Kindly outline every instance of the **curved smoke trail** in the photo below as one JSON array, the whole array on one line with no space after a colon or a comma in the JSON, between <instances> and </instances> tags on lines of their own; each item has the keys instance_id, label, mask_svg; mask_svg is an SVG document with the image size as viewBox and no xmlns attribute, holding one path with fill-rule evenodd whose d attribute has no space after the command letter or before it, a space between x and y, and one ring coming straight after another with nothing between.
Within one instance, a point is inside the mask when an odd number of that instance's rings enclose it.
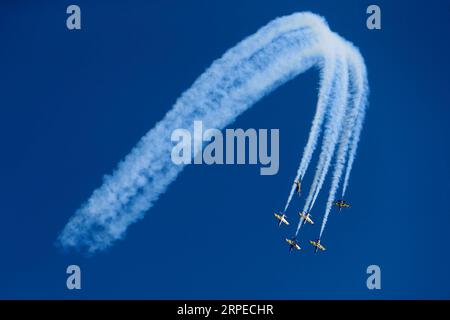
<instances>
[{"instance_id":1,"label":"curved smoke trail","mask_svg":"<svg viewBox=\"0 0 450 320\"><path fill-rule=\"evenodd\" d=\"M192 133L194 120L201 120L207 128L223 128L233 122L237 116L249 108L260 99L284 83L313 66L317 66L323 70L326 66L333 65L335 46L344 47L348 44L336 34L330 31L324 19L311 13L297 13L292 15L276 19L226 52L223 56L212 64L176 102L174 106L156 126L147 133L119 165L115 172L110 176L105 177L103 185L95 191L90 198L72 217L58 238L62 246L84 248L91 253L104 249L123 236L128 226L142 218L168 186L182 170L184 166L172 163L170 155L172 147L171 134L175 129L182 128L189 129ZM302 171L307 168L319 134L325 111L320 110L316 112L316 131L310 139L310 146L305 149ZM330 82L329 76L335 76L336 72L322 71L322 86ZM321 89L319 99L324 99L323 109L332 98L327 95L329 90Z\"/></svg>"},{"instance_id":2,"label":"curved smoke trail","mask_svg":"<svg viewBox=\"0 0 450 320\"><path fill-rule=\"evenodd\" d=\"M333 91L334 95L327 121L323 140L322 149L319 159L316 172L311 189L305 204L304 211L306 212L310 212L322 187L332 159L336 146L338 138L342 129L342 124L345 117L345 111L348 93L348 75L347 62L344 58L344 52L340 52L338 65L339 67L338 76L334 85Z\"/></svg>"},{"instance_id":3,"label":"curved smoke trail","mask_svg":"<svg viewBox=\"0 0 450 320\"><path fill-rule=\"evenodd\" d=\"M335 53L333 50L324 60L325 64L321 72L320 88L316 112L312 122L312 126L309 135L297 173L292 185L290 193L283 212L286 212L292 200L296 186L295 181L302 181L310 162L318 141L329 102L333 83L336 70L335 65Z\"/></svg>"},{"instance_id":4,"label":"curved smoke trail","mask_svg":"<svg viewBox=\"0 0 450 320\"><path fill-rule=\"evenodd\" d=\"M350 94L343 131L340 138L338 151L336 157L336 162L330 190L325 212L320 232L319 239L322 237L335 196L340 183L349 150L349 148L352 138L354 143L358 142L362 127L362 122L365 115L366 102L368 90L366 79L366 69L356 49L347 52L351 58L348 60L352 62L349 67L349 71L352 90ZM354 158L356 154L356 149L351 149L349 157L347 170L351 170ZM345 194L345 188L342 193Z\"/></svg>"},{"instance_id":5,"label":"curved smoke trail","mask_svg":"<svg viewBox=\"0 0 450 320\"><path fill-rule=\"evenodd\" d=\"M339 135L342 129L342 124L345 117L345 112L348 93L348 73L347 62L345 58L345 50L338 43L336 46L338 51L336 65L336 72L332 87L329 110L326 121L322 147L316 171L310 191L304 206L303 212L310 212L313 206L319 192L323 184L331 162ZM297 236L302 225L301 220L297 226L296 235Z\"/></svg>"},{"instance_id":6,"label":"curved smoke trail","mask_svg":"<svg viewBox=\"0 0 450 320\"><path fill-rule=\"evenodd\" d=\"M342 112L335 119L333 125L334 129L339 129L332 135L333 139L328 142L324 141L321 156L311 190L305 204L304 211L310 212L321 189L332 158L334 156L337 140L339 137L339 146L337 151L335 169L333 173L331 186L324 215L320 232L319 239L322 237L335 196L340 183L346 161L348 154L347 169L343 192L344 196L350 173L356 154L356 150L363 124L367 102L368 89L367 76L367 72L362 57L357 49L353 45L348 44L343 52L348 63L347 79L350 90L340 88L339 93L346 92L340 96L348 100L341 105L345 109L337 108L330 108L335 112ZM300 220L297 228L296 237L302 225ZM321 162L323 154L326 160ZM341 78L340 84L344 83Z\"/></svg>"}]
</instances>

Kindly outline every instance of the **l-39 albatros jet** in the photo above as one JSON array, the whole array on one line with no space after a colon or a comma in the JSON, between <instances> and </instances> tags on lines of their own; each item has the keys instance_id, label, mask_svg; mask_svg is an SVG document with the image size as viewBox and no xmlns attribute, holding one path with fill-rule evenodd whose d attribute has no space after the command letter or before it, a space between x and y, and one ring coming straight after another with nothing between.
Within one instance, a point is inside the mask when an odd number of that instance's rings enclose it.
<instances>
[{"instance_id":1,"label":"l-39 albatros jet","mask_svg":"<svg viewBox=\"0 0 450 320\"><path fill-rule=\"evenodd\" d=\"M282 226L280 225L284 223L284 224L289 225L289 223L286 218L287 218L287 215L283 213L277 214L278 213L274 213L274 215L279 221L278 226Z\"/></svg>"},{"instance_id":2,"label":"l-39 albatros jet","mask_svg":"<svg viewBox=\"0 0 450 320\"><path fill-rule=\"evenodd\" d=\"M322 240L318 239L317 240L317 241L310 240L310 244L314 246L315 248L315 253L319 252L317 251L319 250L324 251L327 249L319 242Z\"/></svg>"},{"instance_id":3,"label":"l-39 albatros jet","mask_svg":"<svg viewBox=\"0 0 450 320\"><path fill-rule=\"evenodd\" d=\"M301 248L297 242L296 238L294 237L291 239L286 239L286 241L289 245L289 252L290 252L295 248L296 250L300 250Z\"/></svg>"},{"instance_id":4,"label":"l-39 albatros jet","mask_svg":"<svg viewBox=\"0 0 450 320\"><path fill-rule=\"evenodd\" d=\"M338 200L334 202L333 201L333 205L339 208L339 211L340 213L343 208L349 208L351 207L350 204L349 204L344 200Z\"/></svg>"},{"instance_id":5,"label":"l-39 albatros jet","mask_svg":"<svg viewBox=\"0 0 450 320\"><path fill-rule=\"evenodd\" d=\"M308 223L312 225L314 224L314 222L311 218L311 214L310 213L300 212L299 211L299 215L301 219L303 225L304 224Z\"/></svg>"}]
</instances>

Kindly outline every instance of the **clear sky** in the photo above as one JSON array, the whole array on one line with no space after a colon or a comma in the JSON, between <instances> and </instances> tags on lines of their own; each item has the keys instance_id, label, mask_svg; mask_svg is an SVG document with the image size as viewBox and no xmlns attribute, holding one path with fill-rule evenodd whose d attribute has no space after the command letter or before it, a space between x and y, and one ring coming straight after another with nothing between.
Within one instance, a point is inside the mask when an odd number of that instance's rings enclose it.
<instances>
[{"instance_id":1,"label":"clear sky","mask_svg":"<svg viewBox=\"0 0 450 320\"><path fill-rule=\"evenodd\" d=\"M118 1L30 1L3 1L0 5L0 147L0 298L273 298L277 299L340 298L450 298L449 215L450 148L448 143L450 50L448 38L450 25L448 1L320 1L316 0L244 1ZM295 226L278 229L272 213L284 205L306 141L317 98L318 76L316 69L308 71L261 100L232 124L233 128L280 128L280 170L276 176L259 176L259 166L188 166L142 221L131 226L124 239L105 252L89 258L73 252L65 253L55 247L55 239L69 218L136 143L171 107L176 99L209 65L229 48L277 16L306 10L323 15L332 29L359 47L366 61L370 86L370 105L348 193L352 209L331 215L323 239L328 251L314 256L307 242L317 236L320 224L302 228L300 243L306 250L290 255L283 239L294 232ZM77 3L82 9L82 31L68 31L65 26L66 6ZM367 5L377 3L382 9L382 30L370 31L365 26ZM82 271L82 291L66 290L66 266L78 264ZM366 267L372 264L380 265L382 290L372 292L366 288ZM316 221L322 218L329 180L312 213ZM303 200L295 199L289 212L294 222L295 212L303 206ZM306 192L311 181L311 169L302 187Z\"/></svg>"}]
</instances>

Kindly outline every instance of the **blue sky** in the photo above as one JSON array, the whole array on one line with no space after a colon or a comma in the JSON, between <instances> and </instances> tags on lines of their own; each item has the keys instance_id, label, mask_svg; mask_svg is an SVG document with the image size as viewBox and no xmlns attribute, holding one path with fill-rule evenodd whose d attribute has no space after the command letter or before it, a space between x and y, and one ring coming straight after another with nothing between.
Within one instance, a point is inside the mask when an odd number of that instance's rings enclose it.
<instances>
[{"instance_id":1,"label":"blue sky","mask_svg":"<svg viewBox=\"0 0 450 320\"><path fill-rule=\"evenodd\" d=\"M450 149L448 143L449 64L450 46L447 40L450 24L447 1L276 1L75 1L82 9L82 31L68 31L65 26L67 1L7 1L0 3L0 62L2 73L0 80L0 137L2 152L0 159L0 298L209 298L340 299L450 298L449 215L448 205ZM371 92L369 109L348 193L352 208L344 213L331 215L323 240L329 250L322 255L313 255L306 241L317 236L319 226L302 229L301 242L306 251L289 255L283 239L293 233L294 227L278 229L272 212L283 207L307 137L317 97L318 71L311 70L288 83L260 101L231 126L238 128L280 128L280 170L276 176L260 176L258 166L193 166L186 168L143 220L130 227L125 238L107 251L92 257L60 252L54 245L57 236L73 213L135 144L169 109L180 94L222 53L275 17L306 10L323 15L332 29L359 47L366 61ZM382 31L369 31L365 26L367 5L376 3L382 8ZM79 264L82 270L82 291L67 291L65 269L70 264ZM369 291L366 287L366 267L372 264L380 265L382 273L382 291ZM323 191L312 215L322 218L327 193ZM306 191L313 171L309 171L304 186ZM291 210L304 206L298 199Z\"/></svg>"}]
</instances>

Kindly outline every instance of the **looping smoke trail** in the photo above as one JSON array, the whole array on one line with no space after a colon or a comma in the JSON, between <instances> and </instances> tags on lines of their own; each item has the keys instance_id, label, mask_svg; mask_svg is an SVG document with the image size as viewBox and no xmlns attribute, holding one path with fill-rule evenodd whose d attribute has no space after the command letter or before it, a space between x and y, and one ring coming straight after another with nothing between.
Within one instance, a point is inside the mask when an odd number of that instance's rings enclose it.
<instances>
[{"instance_id":1,"label":"looping smoke trail","mask_svg":"<svg viewBox=\"0 0 450 320\"><path fill-rule=\"evenodd\" d=\"M249 108L260 99L299 74L314 66L321 68L333 64L334 50L348 44L336 34L330 31L324 19L311 13L297 13L276 19L226 52L223 56L212 64L176 102L174 106L156 126L147 133L119 165L115 172L110 176L105 177L103 184L73 216L63 230L58 239L63 248L76 247L92 253L105 249L118 239L122 238L129 225L142 218L182 170L183 166L172 163L170 155L172 147L171 134L175 129L182 128L193 131L193 120L201 120L206 128L223 128L233 122L237 116ZM310 138L311 142L305 153L310 156L315 146L324 111L316 111L317 132ZM337 72L322 71L322 86L331 81L329 77ZM325 102L333 98L326 97L328 89L320 89ZM306 158L302 163L305 171L310 160ZM323 108L330 103L323 102Z\"/></svg>"}]
</instances>

